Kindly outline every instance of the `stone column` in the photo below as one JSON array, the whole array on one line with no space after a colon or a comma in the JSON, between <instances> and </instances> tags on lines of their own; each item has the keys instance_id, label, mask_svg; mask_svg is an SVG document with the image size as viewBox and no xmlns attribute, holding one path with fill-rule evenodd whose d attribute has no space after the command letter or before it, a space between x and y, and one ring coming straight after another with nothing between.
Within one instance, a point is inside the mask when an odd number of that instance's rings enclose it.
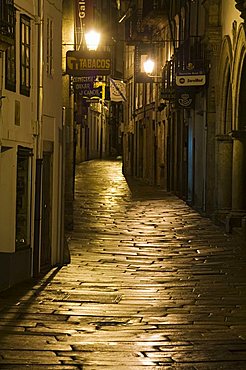
<instances>
[{"instance_id":1,"label":"stone column","mask_svg":"<svg viewBox=\"0 0 246 370\"><path fill-rule=\"evenodd\" d=\"M233 134L233 164L232 175L233 173L232 180L232 211L241 212L246 212L246 132L240 131L242 132L238 131Z\"/></svg>"},{"instance_id":2,"label":"stone column","mask_svg":"<svg viewBox=\"0 0 246 370\"><path fill-rule=\"evenodd\" d=\"M227 233L231 231L233 227L242 227L245 231L246 223L242 221L245 220L246 212L246 131L236 131L232 133L233 143L233 151L232 174L232 208L231 212L227 217L226 227Z\"/></svg>"},{"instance_id":3,"label":"stone column","mask_svg":"<svg viewBox=\"0 0 246 370\"><path fill-rule=\"evenodd\" d=\"M223 217L223 214L230 212L232 203L232 143L232 138L228 135L219 135L216 137L217 141L217 213Z\"/></svg>"},{"instance_id":4,"label":"stone column","mask_svg":"<svg viewBox=\"0 0 246 370\"><path fill-rule=\"evenodd\" d=\"M216 111L216 89L218 82L218 69L222 37L220 21L221 15L220 11L221 7L221 0L206 0L202 2L206 12L206 20L204 40L206 48L206 56L210 64L209 77L209 82L207 91L206 125L207 123L206 132L206 180L205 193L203 202L206 213L211 215L215 212L216 206L215 191L214 193L216 177L215 176L215 168L216 164L215 161L216 131L217 120Z\"/></svg>"}]
</instances>

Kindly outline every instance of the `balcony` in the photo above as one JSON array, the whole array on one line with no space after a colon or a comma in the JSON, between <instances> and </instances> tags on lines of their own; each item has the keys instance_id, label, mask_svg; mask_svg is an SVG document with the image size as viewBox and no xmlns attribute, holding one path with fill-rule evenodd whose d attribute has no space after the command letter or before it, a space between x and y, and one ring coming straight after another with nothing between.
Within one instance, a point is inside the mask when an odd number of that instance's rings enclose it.
<instances>
[{"instance_id":1,"label":"balcony","mask_svg":"<svg viewBox=\"0 0 246 370\"><path fill-rule=\"evenodd\" d=\"M205 85L206 65L204 46L201 41L201 37L190 37L177 48L176 48L171 60L167 61L163 69L162 74L162 85L161 96L164 100L168 100L170 101L174 100L178 92L179 91L184 89L187 90L192 90L194 93L198 91ZM177 86L177 76L183 76L185 82L185 76L192 76L194 83L193 85L184 84L184 86Z\"/></svg>"},{"instance_id":2,"label":"balcony","mask_svg":"<svg viewBox=\"0 0 246 370\"><path fill-rule=\"evenodd\" d=\"M161 98L167 101L173 101L175 98L175 67L174 58L173 58L169 61L167 61L163 69L162 74L162 83L161 94Z\"/></svg>"},{"instance_id":3,"label":"balcony","mask_svg":"<svg viewBox=\"0 0 246 370\"><path fill-rule=\"evenodd\" d=\"M138 18L136 13L133 13L129 19L127 19L125 27L125 39L127 44L130 45L134 45L140 43L150 43L152 38L152 29L151 27L147 25L143 25L141 18Z\"/></svg>"},{"instance_id":4,"label":"balcony","mask_svg":"<svg viewBox=\"0 0 246 370\"><path fill-rule=\"evenodd\" d=\"M167 20L168 14L168 10L166 6L166 2L163 0L152 0L154 1L147 0L143 0L143 6L142 15L143 23L144 25L148 25L154 27L163 27L165 24Z\"/></svg>"},{"instance_id":5,"label":"balcony","mask_svg":"<svg viewBox=\"0 0 246 370\"><path fill-rule=\"evenodd\" d=\"M198 73L204 73L205 69L205 53L204 46L202 42L201 37L197 36L192 36L194 37L189 37L186 41L182 42L180 46L175 50L175 61L177 73L188 73L192 70Z\"/></svg>"},{"instance_id":6,"label":"balcony","mask_svg":"<svg viewBox=\"0 0 246 370\"><path fill-rule=\"evenodd\" d=\"M128 17L126 21L126 39L127 44L144 43L151 43L153 40L153 36L156 32L156 28L162 27L166 24L168 17L168 12L165 5L165 1L161 0L149 1L151 0L143 0L142 7L137 7L137 5L133 3L131 10Z\"/></svg>"},{"instance_id":7,"label":"balcony","mask_svg":"<svg viewBox=\"0 0 246 370\"><path fill-rule=\"evenodd\" d=\"M15 36L15 12L13 0L0 0L0 50L4 51L10 46L14 44Z\"/></svg>"}]
</instances>

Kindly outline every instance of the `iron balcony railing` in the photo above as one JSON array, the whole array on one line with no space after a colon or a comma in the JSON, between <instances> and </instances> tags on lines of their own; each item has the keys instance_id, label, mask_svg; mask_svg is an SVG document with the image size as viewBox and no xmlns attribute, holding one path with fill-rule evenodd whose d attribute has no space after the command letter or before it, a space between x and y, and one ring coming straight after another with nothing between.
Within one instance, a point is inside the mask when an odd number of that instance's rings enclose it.
<instances>
[{"instance_id":1,"label":"iron balcony railing","mask_svg":"<svg viewBox=\"0 0 246 370\"><path fill-rule=\"evenodd\" d=\"M168 16L168 12L165 0L142 0L141 6L136 0L131 2L131 7L127 18L125 24L125 39L128 44L132 44L142 42L152 42L154 29L162 24L164 25L167 20Z\"/></svg>"},{"instance_id":2,"label":"iron balcony railing","mask_svg":"<svg viewBox=\"0 0 246 370\"><path fill-rule=\"evenodd\" d=\"M15 37L15 12L13 0L0 0L0 38L3 37L8 39L10 43L11 44L12 44Z\"/></svg>"},{"instance_id":3,"label":"iron balcony railing","mask_svg":"<svg viewBox=\"0 0 246 370\"><path fill-rule=\"evenodd\" d=\"M163 69L162 74L162 80L161 97L165 100L170 101L175 99L175 67L174 58L170 59L172 60L167 61Z\"/></svg>"},{"instance_id":4,"label":"iron balcony railing","mask_svg":"<svg viewBox=\"0 0 246 370\"><path fill-rule=\"evenodd\" d=\"M162 72L162 86L161 95L163 99L167 100L171 100L175 99L176 83L176 75L199 74L206 74L206 66L205 49L201 39L201 37L189 37L186 41L182 42L179 47L176 48L171 60L167 61L164 66Z\"/></svg>"},{"instance_id":5,"label":"iron balcony railing","mask_svg":"<svg viewBox=\"0 0 246 370\"><path fill-rule=\"evenodd\" d=\"M196 71L204 72L205 68L205 49L200 36L190 36L186 41L182 42L178 48L175 51L174 55L176 67L177 72L181 72L190 71L192 67Z\"/></svg>"},{"instance_id":6,"label":"iron balcony railing","mask_svg":"<svg viewBox=\"0 0 246 370\"><path fill-rule=\"evenodd\" d=\"M154 1L147 0L143 0L143 17L150 15L154 16L161 12L163 14L167 12L166 2L163 0L152 0Z\"/></svg>"}]
</instances>

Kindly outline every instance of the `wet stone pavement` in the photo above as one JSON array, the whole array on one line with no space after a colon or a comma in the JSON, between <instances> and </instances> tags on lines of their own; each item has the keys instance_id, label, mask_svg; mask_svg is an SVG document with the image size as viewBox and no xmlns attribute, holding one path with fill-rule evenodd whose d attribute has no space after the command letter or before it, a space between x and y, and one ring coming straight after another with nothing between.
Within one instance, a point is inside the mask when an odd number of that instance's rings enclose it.
<instances>
[{"instance_id":1,"label":"wet stone pavement","mask_svg":"<svg viewBox=\"0 0 246 370\"><path fill-rule=\"evenodd\" d=\"M0 369L64 370L93 369L131 370L154 369L182 369L191 370L246 369L246 241L235 235L228 235L208 219L202 217L179 199L159 189L131 181L127 183L122 174L120 161L90 161L77 166L75 209L74 213L75 227L70 239L71 265L55 268L38 281L33 280L0 294Z\"/></svg>"}]
</instances>

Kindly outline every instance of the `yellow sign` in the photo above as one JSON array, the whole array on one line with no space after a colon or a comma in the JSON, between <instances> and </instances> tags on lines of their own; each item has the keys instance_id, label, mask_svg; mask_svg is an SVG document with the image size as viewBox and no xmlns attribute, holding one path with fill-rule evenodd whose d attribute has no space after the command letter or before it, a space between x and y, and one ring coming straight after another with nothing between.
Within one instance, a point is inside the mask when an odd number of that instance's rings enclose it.
<instances>
[{"instance_id":1,"label":"yellow sign","mask_svg":"<svg viewBox=\"0 0 246 370\"><path fill-rule=\"evenodd\" d=\"M109 75L111 71L111 62L110 53L104 52L95 52L73 51L68 51L66 55L66 71L69 75L76 76L102 75Z\"/></svg>"},{"instance_id":2,"label":"yellow sign","mask_svg":"<svg viewBox=\"0 0 246 370\"><path fill-rule=\"evenodd\" d=\"M204 75L198 75L194 74L192 75L177 75L176 78L176 85L179 86L201 86L205 85L206 81L206 76Z\"/></svg>"}]
</instances>

